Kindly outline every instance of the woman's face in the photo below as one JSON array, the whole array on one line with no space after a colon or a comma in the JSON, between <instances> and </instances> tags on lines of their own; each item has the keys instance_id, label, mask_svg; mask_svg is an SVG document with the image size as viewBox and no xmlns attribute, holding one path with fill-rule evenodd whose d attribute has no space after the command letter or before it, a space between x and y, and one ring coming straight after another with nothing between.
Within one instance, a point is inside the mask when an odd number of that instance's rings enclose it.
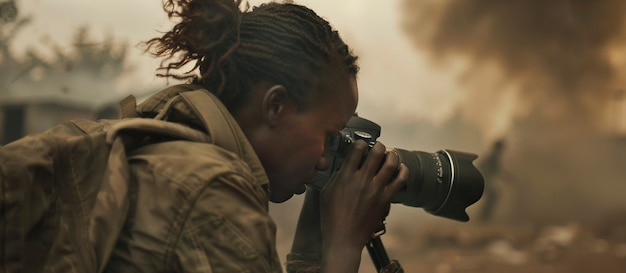
<instances>
[{"instance_id":1,"label":"woman's face","mask_svg":"<svg viewBox=\"0 0 626 273\"><path fill-rule=\"evenodd\" d=\"M302 194L305 190L305 184L312 183L318 170L323 170L329 168L329 158L326 150L329 137L337 133L344 128L356 109L358 98L358 91L355 76L337 77L331 80L324 81L320 86L323 90L318 90L318 94L323 94L315 103L304 109L298 109L292 99L285 105L285 110L277 121L269 137L262 143L253 144L270 180L270 201L275 202L283 202L291 198L295 194Z\"/></svg>"}]
</instances>

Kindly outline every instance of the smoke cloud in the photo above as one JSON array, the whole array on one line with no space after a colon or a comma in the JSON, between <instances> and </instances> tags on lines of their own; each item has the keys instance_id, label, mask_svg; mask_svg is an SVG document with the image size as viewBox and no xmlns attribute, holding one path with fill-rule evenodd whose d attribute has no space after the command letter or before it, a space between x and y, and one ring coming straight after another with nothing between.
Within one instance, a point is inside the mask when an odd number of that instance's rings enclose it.
<instances>
[{"instance_id":1,"label":"smoke cloud","mask_svg":"<svg viewBox=\"0 0 626 273\"><path fill-rule=\"evenodd\" d=\"M622 169L626 162L626 141L624 136L612 134L615 120L626 120L626 116L606 116L616 111L607 108L621 98L624 81L619 77L624 71L624 27L626 19L626 2L617 0L581 1L566 0L544 1L509 1L487 0L463 1L417 1L403 0L405 30L417 50L427 53L434 65L458 71L458 79L466 89L464 99L459 111L477 123L490 139L505 139L508 145L502 161L502 168L511 175L499 177L500 188L509 193L500 204L502 217L511 220L538 220L547 222L595 220L600 212L625 208L626 176Z\"/></svg>"}]
</instances>

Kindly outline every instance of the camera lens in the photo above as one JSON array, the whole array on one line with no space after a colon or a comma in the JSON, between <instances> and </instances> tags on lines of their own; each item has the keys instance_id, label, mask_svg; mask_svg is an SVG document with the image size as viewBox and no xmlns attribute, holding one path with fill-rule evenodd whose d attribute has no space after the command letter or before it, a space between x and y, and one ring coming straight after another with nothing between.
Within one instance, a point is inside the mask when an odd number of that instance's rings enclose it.
<instances>
[{"instance_id":1,"label":"camera lens","mask_svg":"<svg viewBox=\"0 0 626 273\"><path fill-rule=\"evenodd\" d=\"M432 214L460 221L468 221L469 217L465 211L467 207L481 199L484 187L483 177L478 170L472 163L478 156L474 154L450 150L443 150L433 153L418 151L409 151L397 148L392 150L399 155L400 161L408 167L409 175L406 187L398 192L391 201L414 207L420 207ZM343 130L329 141L329 152L331 156L329 160L330 167L325 170L318 171L315 182L309 185L320 191L336 171L338 171L347 155L350 146L359 138L370 142L371 147L376 139L380 136L381 128L378 124L364 118L354 115Z\"/></svg>"},{"instance_id":2,"label":"camera lens","mask_svg":"<svg viewBox=\"0 0 626 273\"><path fill-rule=\"evenodd\" d=\"M409 177L405 188L400 191L394 198L392 202L414 207L420 207L429 213L440 216L460 221L468 221L469 217L465 211L466 208L480 199L484 188L483 178L479 171L471 163L478 157L474 154L449 150L443 150L433 153L418 151L409 151L401 149L393 149L399 156L401 161L409 168Z\"/></svg>"}]
</instances>

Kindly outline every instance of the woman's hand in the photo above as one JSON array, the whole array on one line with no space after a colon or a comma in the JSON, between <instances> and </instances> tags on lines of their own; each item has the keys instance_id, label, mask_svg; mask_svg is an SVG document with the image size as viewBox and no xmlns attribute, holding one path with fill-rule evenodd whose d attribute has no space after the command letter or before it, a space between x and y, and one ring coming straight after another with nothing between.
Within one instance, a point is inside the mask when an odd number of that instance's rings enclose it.
<instances>
[{"instance_id":1,"label":"woman's hand","mask_svg":"<svg viewBox=\"0 0 626 273\"><path fill-rule=\"evenodd\" d=\"M401 164L397 154L386 151L384 144L376 143L368 152L368 145L365 141L359 140L354 144L341 168L329 181L321 192L320 199L320 205L321 213L320 217L323 240L322 251L322 272L357 272L360 261L361 251L388 213L391 199L405 184L408 176L408 170L405 165ZM367 151L367 156L363 159Z\"/></svg>"}]
</instances>

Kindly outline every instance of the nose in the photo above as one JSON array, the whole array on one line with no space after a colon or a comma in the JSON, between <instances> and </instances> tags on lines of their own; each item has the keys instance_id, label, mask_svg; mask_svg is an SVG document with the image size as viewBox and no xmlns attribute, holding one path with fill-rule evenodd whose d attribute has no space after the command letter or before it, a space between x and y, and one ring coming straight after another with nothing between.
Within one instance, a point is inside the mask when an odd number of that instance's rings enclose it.
<instances>
[{"instance_id":1,"label":"nose","mask_svg":"<svg viewBox=\"0 0 626 273\"><path fill-rule=\"evenodd\" d=\"M321 171L328 169L330 166L330 156L325 152L319 159L316 165L316 170Z\"/></svg>"}]
</instances>

